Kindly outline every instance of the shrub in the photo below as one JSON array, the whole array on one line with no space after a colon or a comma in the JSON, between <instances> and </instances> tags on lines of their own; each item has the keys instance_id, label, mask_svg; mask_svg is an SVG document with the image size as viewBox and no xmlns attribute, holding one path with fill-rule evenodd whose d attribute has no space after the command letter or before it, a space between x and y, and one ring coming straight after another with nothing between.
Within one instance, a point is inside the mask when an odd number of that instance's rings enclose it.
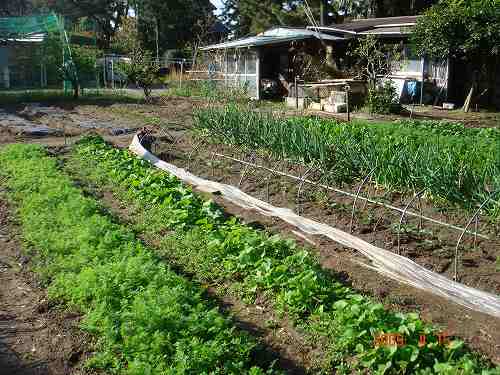
<instances>
[{"instance_id":1,"label":"shrub","mask_svg":"<svg viewBox=\"0 0 500 375\"><path fill-rule=\"evenodd\" d=\"M366 105L370 113L383 114L399 113L401 108L397 98L397 92L393 82L388 80L381 85L375 88L369 90L368 95L366 101Z\"/></svg>"}]
</instances>

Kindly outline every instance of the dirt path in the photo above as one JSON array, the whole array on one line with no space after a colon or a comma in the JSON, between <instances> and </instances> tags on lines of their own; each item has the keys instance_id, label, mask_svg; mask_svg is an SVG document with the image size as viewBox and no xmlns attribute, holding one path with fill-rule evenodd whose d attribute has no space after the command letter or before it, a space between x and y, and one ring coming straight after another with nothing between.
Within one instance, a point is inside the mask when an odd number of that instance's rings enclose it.
<instances>
[{"instance_id":1,"label":"dirt path","mask_svg":"<svg viewBox=\"0 0 500 375\"><path fill-rule=\"evenodd\" d=\"M18 229L12 221L10 208L2 195L2 191L0 186L0 369L0 375L44 375L89 374L90 372L83 369L82 362L88 356L85 348L89 348L89 338L78 327L81 318L79 314L63 311L60 307L49 304L46 290L42 289L33 274L29 271L30 259L22 253L20 243L17 238Z\"/></svg>"}]
</instances>

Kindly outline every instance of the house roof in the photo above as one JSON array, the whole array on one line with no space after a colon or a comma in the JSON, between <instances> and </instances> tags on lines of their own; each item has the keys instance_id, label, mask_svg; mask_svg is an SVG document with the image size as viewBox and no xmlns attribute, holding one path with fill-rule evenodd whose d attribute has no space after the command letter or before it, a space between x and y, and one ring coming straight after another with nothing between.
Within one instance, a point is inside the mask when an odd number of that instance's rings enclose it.
<instances>
[{"instance_id":1,"label":"house roof","mask_svg":"<svg viewBox=\"0 0 500 375\"><path fill-rule=\"evenodd\" d=\"M409 32L408 28L413 27L416 23L419 16L403 16L401 17L371 18L365 19L361 19L341 24L333 24L329 26L320 26L318 29L323 32L339 34L342 34L346 36L352 36L361 34L390 35L401 35L408 34ZM307 29L314 29L310 25Z\"/></svg>"},{"instance_id":2,"label":"house roof","mask_svg":"<svg viewBox=\"0 0 500 375\"><path fill-rule=\"evenodd\" d=\"M312 39L312 38L324 40L343 40L343 37L331 35L308 29L302 28L296 28L278 27L266 31L260 34L253 36L208 46L201 48L203 50L227 49L236 48L255 47L283 43L298 40Z\"/></svg>"}]
</instances>

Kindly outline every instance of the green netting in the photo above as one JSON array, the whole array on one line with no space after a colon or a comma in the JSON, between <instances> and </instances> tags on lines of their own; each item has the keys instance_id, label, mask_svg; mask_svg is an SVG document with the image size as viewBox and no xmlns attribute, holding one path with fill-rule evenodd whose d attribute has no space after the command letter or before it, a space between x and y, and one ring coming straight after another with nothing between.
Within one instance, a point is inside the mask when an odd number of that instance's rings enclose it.
<instances>
[{"instance_id":1,"label":"green netting","mask_svg":"<svg viewBox=\"0 0 500 375\"><path fill-rule=\"evenodd\" d=\"M47 73L41 72L42 69L49 69L52 67L44 68L42 61L33 61L25 67L20 66L21 59L14 49L20 50L24 48L27 52L36 48L42 48L43 42L50 34L57 35L60 39L63 58L63 63L59 70L63 75L64 85L65 89L69 86L79 84L78 73L72 57L71 47L64 26L64 21L52 12L51 14L43 15L19 17L6 17L0 18L0 45L9 45L11 49L10 55L17 55L16 63L10 65L8 74L12 76L12 80L14 84L18 81L44 81L44 77L37 76L35 80L31 79L38 66L41 66L40 73L42 76ZM9 77L9 83L3 86L12 87ZM24 85L30 87L32 84L25 83ZM25 42L36 42L26 44ZM36 44L39 47L32 47ZM23 77L18 79L16 76Z\"/></svg>"},{"instance_id":2,"label":"green netting","mask_svg":"<svg viewBox=\"0 0 500 375\"><path fill-rule=\"evenodd\" d=\"M0 39L20 39L28 37L33 34L56 32L61 31L61 27L58 18L54 13L49 15L37 16L15 17L0 18Z\"/></svg>"}]
</instances>

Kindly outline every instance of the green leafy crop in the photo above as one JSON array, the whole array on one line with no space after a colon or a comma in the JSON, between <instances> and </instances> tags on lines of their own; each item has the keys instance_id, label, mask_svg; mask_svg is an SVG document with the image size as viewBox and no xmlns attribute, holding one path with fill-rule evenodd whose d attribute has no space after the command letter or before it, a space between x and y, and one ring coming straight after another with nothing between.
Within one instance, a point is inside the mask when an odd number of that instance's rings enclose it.
<instances>
[{"instance_id":1,"label":"green leafy crop","mask_svg":"<svg viewBox=\"0 0 500 375\"><path fill-rule=\"evenodd\" d=\"M37 269L48 285L50 297L63 301L84 313L83 327L98 338L98 353L90 359L89 365L104 369L111 373L136 374L250 374L255 375L274 372L271 367L267 372L252 365L258 352L255 341L245 334L236 330L232 322L218 311L217 307L208 301L203 289L176 274L135 238L132 232L112 221L92 199L84 197L71 181L58 170L56 159L47 157L41 147L29 145L12 145L0 151L1 174L5 176L12 199L18 204L24 239L35 248L38 255ZM200 200L192 200L200 203L195 217L189 215L191 205L188 190L173 179L166 178L159 181L170 183L173 189L170 196L179 208L179 217L172 220L172 224L196 222L206 208ZM166 200L152 178L144 180L146 166L121 159L121 166L126 172L116 171L122 178L138 170L129 188L139 195L143 186L151 187L160 200Z\"/></svg>"},{"instance_id":2,"label":"green leafy crop","mask_svg":"<svg viewBox=\"0 0 500 375\"><path fill-rule=\"evenodd\" d=\"M167 257L201 280L215 282L223 280L240 286L244 297L250 300L258 293L263 293L271 299L277 311L286 314L313 336L326 343L328 359L322 368L340 373L359 373L367 370L377 374L500 374L500 370L489 369L491 365L466 349L461 341L455 340L448 345L439 345L437 337L440 329L422 321L416 313L404 314L388 311L380 304L357 293L337 280L335 275L322 269L319 263L308 251L297 246L293 241L270 235L242 224L233 217L226 217L211 201L204 201L174 177L150 167L124 150L114 149L96 137L82 141L77 147L73 157L82 173L97 182L113 187L116 192L124 193L126 200L147 212L148 226L159 233L171 232L161 241L160 250ZM374 338L381 333L399 333L406 338L406 346L374 347ZM427 335L427 344L419 346L419 339L422 334Z\"/></svg>"}]
</instances>

